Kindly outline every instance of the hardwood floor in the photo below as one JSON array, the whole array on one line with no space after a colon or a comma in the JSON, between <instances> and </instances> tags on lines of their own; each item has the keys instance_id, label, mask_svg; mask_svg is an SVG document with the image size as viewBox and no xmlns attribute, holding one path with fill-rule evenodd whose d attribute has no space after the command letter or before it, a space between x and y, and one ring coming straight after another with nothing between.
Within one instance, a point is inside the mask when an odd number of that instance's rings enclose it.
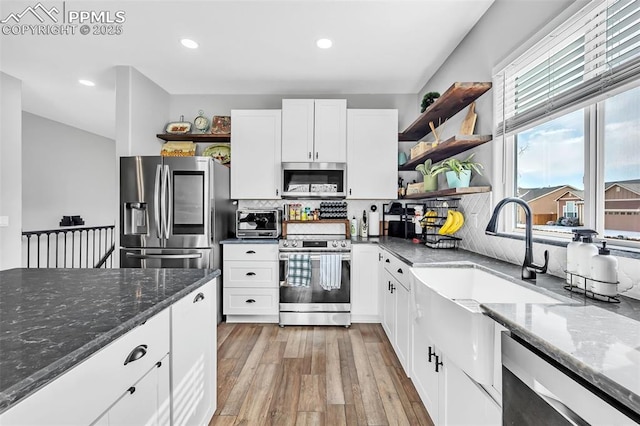
<instances>
[{"instance_id":1,"label":"hardwood floor","mask_svg":"<svg viewBox=\"0 0 640 426\"><path fill-rule=\"evenodd\" d=\"M411 381L405 374L380 324L354 324L348 329L342 327L292 326L281 328L276 324L231 324L223 323L218 326L218 408L209 425L433 425Z\"/></svg>"}]
</instances>

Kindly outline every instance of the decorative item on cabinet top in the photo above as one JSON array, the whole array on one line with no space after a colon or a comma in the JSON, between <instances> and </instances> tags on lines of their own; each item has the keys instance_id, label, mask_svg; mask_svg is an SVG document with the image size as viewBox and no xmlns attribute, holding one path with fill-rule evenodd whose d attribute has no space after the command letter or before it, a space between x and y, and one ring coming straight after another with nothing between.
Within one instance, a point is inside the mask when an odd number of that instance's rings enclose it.
<instances>
[{"instance_id":1,"label":"decorative item on cabinet top","mask_svg":"<svg viewBox=\"0 0 640 426\"><path fill-rule=\"evenodd\" d=\"M211 134L218 135L230 135L231 131L231 116L213 116L211 130Z\"/></svg>"},{"instance_id":2,"label":"decorative item on cabinet top","mask_svg":"<svg viewBox=\"0 0 640 426\"><path fill-rule=\"evenodd\" d=\"M191 130L191 123L184 121L184 117L183 114L180 118L180 121L176 122L171 122L166 125L165 132L168 134L188 134Z\"/></svg>"}]
</instances>

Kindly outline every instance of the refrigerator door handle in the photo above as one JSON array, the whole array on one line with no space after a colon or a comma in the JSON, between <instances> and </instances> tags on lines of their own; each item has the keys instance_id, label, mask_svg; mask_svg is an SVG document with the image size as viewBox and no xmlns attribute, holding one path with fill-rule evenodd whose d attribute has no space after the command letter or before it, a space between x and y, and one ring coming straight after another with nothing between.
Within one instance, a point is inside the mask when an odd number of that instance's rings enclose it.
<instances>
[{"instance_id":1,"label":"refrigerator door handle","mask_svg":"<svg viewBox=\"0 0 640 426\"><path fill-rule=\"evenodd\" d=\"M126 255L127 257L137 259L198 259L203 257L202 253L184 254L146 254L146 255L127 252Z\"/></svg>"},{"instance_id":2,"label":"refrigerator door handle","mask_svg":"<svg viewBox=\"0 0 640 426\"><path fill-rule=\"evenodd\" d=\"M161 217L160 208L159 192L160 190L160 182L162 169L162 165L157 165L155 178L154 193L154 213L156 228L157 237L162 239L162 231L160 217Z\"/></svg>"},{"instance_id":3,"label":"refrigerator door handle","mask_svg":"<svg viewBox=\"0 0 640 426\"><path fill-rule=\"evenodd\" d=\"M166 210L167 196L166 191L167 193L166 184L166 170L164 166L159 166L162 168L161 189L160 193L161 195L160 199L161 209L161 215L160 213L161 218L160 223L161 232L160 239L166 239Z\"/></svg>"},{"instance_id":4,"label":"refrigerator door handle","mask_svg":"<svg viewBox=\"0 0 640 426\"><path fill-rule=\"evenodd\" d=\"M166 183L165 187L166 195L168 201L166 205L165 217L165 237L167 240L170 236L171 221L172 217L173 204L173 200L171 186L171 174L169 166L165 164L165 177Z\"/></svg>"}]
</instances>

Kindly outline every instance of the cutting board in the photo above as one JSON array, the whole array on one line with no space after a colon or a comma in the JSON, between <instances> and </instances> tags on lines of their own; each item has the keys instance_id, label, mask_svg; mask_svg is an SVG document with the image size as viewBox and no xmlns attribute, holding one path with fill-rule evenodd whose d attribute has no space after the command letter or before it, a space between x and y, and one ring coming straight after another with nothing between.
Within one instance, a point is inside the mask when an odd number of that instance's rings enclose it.
<instances>
[{"instance_id":1,"label":"cutting board","mask_svg":"<svg viewBox=\"0 0 640 426\"><path fill-rule=\"evenodd\" d=\"M469 109L467 114L461 125L460 132L461 135L472 135L474 131L477 118L477 114L475 112L475 102L473 102L469 105Z\"/></svg>"}]
</instances>

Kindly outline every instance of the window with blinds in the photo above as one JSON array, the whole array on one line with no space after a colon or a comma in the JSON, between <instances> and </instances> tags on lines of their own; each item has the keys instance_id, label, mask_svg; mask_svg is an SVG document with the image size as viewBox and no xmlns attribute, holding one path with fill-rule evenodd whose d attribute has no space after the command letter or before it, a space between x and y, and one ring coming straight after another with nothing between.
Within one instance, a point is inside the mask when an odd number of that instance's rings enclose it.
<instances>
[{"instance_id":1,"label":"window with blinds","mask_svg":"<svg viewBox=\"0 0 640 426\"><path fill-rule=\"evenodd\" d=\"M571 19L495 76L493 84L496 125L495 135L510 134L522 130L604 98L608 93L640 77L640 0L596 0L590 3Z\"/></svg>"}]
</instances>

